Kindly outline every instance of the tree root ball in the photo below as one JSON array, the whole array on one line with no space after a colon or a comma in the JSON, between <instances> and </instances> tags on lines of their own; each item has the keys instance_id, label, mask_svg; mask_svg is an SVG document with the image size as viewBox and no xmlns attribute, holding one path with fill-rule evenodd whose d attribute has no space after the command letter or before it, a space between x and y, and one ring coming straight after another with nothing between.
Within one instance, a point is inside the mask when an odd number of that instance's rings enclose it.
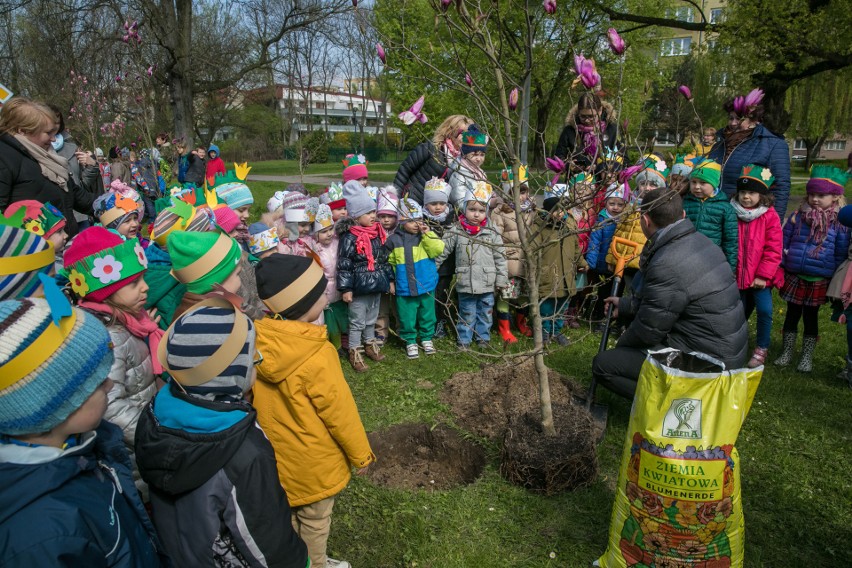
<instances>
[{"instance_id":1,"label":"tree root ball","mask_svg":"<svg viewBox=\"0 0 852 568\"><path fill-rule=\"evenodd\" d=\"M589 485L597 479L598 471L595 437L597 432L591 414L582 407L569 404L553 406L553 414L556 436L543 435L539 412L529 412L513 417L505 434L501 457L500 472L506 480L533 492L551 495L568 490L573 490Z\"/></svg>"}]
</instances>

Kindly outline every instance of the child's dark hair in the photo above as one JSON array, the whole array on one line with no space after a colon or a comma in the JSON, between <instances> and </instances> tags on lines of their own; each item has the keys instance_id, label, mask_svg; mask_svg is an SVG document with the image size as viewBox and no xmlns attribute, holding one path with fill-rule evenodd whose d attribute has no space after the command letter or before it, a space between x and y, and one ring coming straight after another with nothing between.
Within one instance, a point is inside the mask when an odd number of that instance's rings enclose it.
<instances>
[{"instance_id":1,"label":"child's dark hair","mask_svg":"<svg viewBox=\"0 0 852 568\"><path fill-rule=\"evenodd\" d=\"M759 202L759 206L769 207L773 206L775 201L775 197L773 193L769 192L770 193L762 193L758 195L760 195Z\"/></svg>"}]
</instances>

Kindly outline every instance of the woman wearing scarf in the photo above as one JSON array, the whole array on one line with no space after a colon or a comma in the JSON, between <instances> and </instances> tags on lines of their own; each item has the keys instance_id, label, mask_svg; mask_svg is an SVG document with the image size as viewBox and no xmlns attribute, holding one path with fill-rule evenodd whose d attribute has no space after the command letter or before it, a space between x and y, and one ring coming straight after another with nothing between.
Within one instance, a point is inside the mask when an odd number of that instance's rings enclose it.
<instances>
[{"instance_id":1,"label":"woman wearing scarf","mask_svg":"<svg viewBox=\"0 0 852 568\"><path fill-rule=\"evenodd\" d=\"M460 155L461 135L474 121L468 117L463 115L450 115L437 128L432 140L421 143L412 150L400 166L393 183L402 195L406 195L422 206L425 183L434 177L447 180L449 173L449 165Z\"/></svg>"},{"instance_id":2,"label":"woman wearing scarf","mask_svg":"<svg viewBox=\"0 0 852 568\"><path fill-rule=\"evenodd\" d=\"M21 200L36 200L44 203L49 202L58 208L67 220L66 231L70 239L79 231L72 211L91 215L93 202L97 196L84 190L70 176L68 161L57 154L52 145L58 131L58 124L54 112L43 104L34 102L22 97L17 97L3 106L0 112L0 210L12 203Z\"/></svg>"},{"instance_id":3,"label":"woman wearing scarf","mask_svg":"<svg viewBox=\"0 0 852 568\"><path fill-rule=\"evenodd\" d=\"M772 172L775 177L775 184L771 190L775 200L775 208L781 219L785 217L790 190L790 165L789 148L784 138L771 132L762 124L764 109L762 104L763 92L758 88L746 95L737 97L725 103L724 108L728 114L728 125L717 133L717 140L708 157L722 164L722 181L721 188L729 198L735 197L737 190L737 182L743 167L749 164L765 164Z\"/></svg>"},{"instance_id":4,"label":"woman wearing scarf","mask_svg":"<svg viewBox=\"0 0 852 568\"><path fill-rule=\"evenodd\" d=\"M569 164L572 172L587 168L601 158L617 151L617 119L615 111L611 104L602 101L597 94L585 91L568 113L554 155Z\"/></svg>"}]
</instances>

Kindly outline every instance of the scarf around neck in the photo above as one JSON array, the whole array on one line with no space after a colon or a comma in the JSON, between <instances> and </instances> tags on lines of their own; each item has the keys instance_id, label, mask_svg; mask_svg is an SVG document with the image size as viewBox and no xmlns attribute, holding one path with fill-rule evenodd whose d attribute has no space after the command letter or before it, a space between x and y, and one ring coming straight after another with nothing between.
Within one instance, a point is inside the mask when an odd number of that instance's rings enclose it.
<instances>
[{"instance_id":1,"label":"scarf around neck","mask_svg":"<svg viewBox=\"0 0 852 568\"><path fill-rule=\"evenodd\" d=\"M368 271L375 271L375 260L372 247L372 239L379 238L381 244L385 244L387 237L387 233L379 223L375 223L368 227L357 225L353 226L350 231L356 238L356 252L366 257Z\"/></svg>"},{"instance_id":2,"label":"scarf around neck","mask_svg":"<svg viewBox=\"0 0 852 568\"><path fill-rule=\"evenodd\" d=\"M441 224L445 222L449 215L451 211L449 205L445 208L444 212L438 215L433 215L428 212L424 205L423 212L423 216L427 219L436 223Z\"/></svg>"},{"instance_id":3,"label":"scarf around neck","mask_svg":"<svg viewBox=\"0 0 852 568\"><path fill-rule=\"evenodd\" d=\"M597 125L587 126L583 124L578 124L577 127L578 132L582 133L583 137L584 152L586 155L594 157L598 154L598 135L603 133L606 127L606 123L600 120Z\"/></svg>"},{"instance_id":4,"label":"scarf around neck","mask_svg":"<svg viewBox=\"0 0 852 568\"><path fill-rule=\"evenodd\" d=\"M460 150L456 148L454 143L452 139L447 138L444 143L443 149L446 156L451 159L459 157Z\"/></svg>"},{"instance_id":5,"label":"scarf around neck","mask_svg":"<svg viewBox=\"0 0 852 568\"><path fill-rule=\"evenodd\" d=\"M162 374L163 370L157 355L157 350L164 333L144 309L137 314L131 314L123 310L116 309L105 303L84 300L79 303L79 307L92 311L106 314L113 317L134 336L146 342L151 358L154 375Z\"/></svg>"},{"instance_id":6,"label":"scarf around neck","mask_svg":"<svg viewBox=\"0 0 852 568\"><path fill-rule=\"evenodd\" d=\"M487 218L483 219L479 224L475 225L468 222L464 215L460 215L459 220L461 226L469 235L474 236L480 233L482 229L486 226L487 222Z\"/></svg>"},{"instance_id":7,"label":"scarf around neck","mask_svg":"<svg viewBox=\"0 0 852 568\"><path fill-rule=\"evenodd\" d=\"M838 214L837 208L833 206L827 209L813 209L807 202L803 202L799 210L800 215L804 222L810 227L809 236L809 240L817 245L808 255L816 259L822 251L824 243L830 229L838 224L837 214Z\"/></svg>"},{"instance_id":8,"label":"scarf around neck","mask_svg":"<svg viewBox=\"0 0 852 568\"><path fill-rule=\"evenodd\" d=\"M462 176L472 180L479 181L487 181L487 174L479 167L475 165L468 160L466 156L462 156L460 160L461 165L468 169L471 174Z\"/></svg>"},{"instance_id":9,"label":"scarf around neck","mask_svg":"<svg viewBox=\"0 0 852 568\"><path fill-rule=\"evenodd\" d=\"M35 144L25 136L21 134L15 134L14 137L24 148L31 157L36 160L41 169L42 175L50 181L59 186L66 194L69 190L67 183L70 173L67 159L60 156L52 149L49 151Z\"/></svg>"},{"instance_id":10,"label":"scarf around neck","mask_svg":"<svg viewBox=\"0 0 852 568\"><path fill-rule=\"evenodd\" d=\"M724 133L725 152L724 161L727 161L734 149L753 135L755 129L739 130L732 132L726 126Z\"/></svg>"},{"instance_id":11,"label":"scarf around neck","mask_svg":"<svg viewBox=\"0 0 852 568\"><path fill-rule=\"evenodd\" d=\"M762 205L749 209L741 205L735 197L731 201L732 207L739 220L746 222L750 222L760 217L768 211L768 207Z\"/></svg>"}]
</instances>

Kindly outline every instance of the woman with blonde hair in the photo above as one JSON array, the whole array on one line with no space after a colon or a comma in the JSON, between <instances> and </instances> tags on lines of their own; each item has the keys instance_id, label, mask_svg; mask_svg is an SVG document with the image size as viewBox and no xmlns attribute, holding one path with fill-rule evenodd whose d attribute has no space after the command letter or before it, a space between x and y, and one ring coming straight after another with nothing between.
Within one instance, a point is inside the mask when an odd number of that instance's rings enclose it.
<instances>
[{"instance_id":1,"label":"woman with blonde hair","mask_svg":"<svg viewBox=\"0 0 852 568\"><path fill-rule=\"evenodd\" d=\"M67 160L57 154L52 145L58 131L58 121L54 112L47 106L22 97L16 97L0 109L0 210L4 210L10 203L22 200L35 200L45 203L49 202L59 209L67 220L66 231L69 237L73 237L78 231L77 223L73 216L74 210L91 216L93 202L97 196L84 190L71 177Z\"/></svg>"},{"instance_id":2,"label":"woman with blonde hair","mask_svg":"<svg viewBox=\"0 0 852 568\"><path fill-rule=\"evenodd\" d=\"M461 135L474 121L465 115L450 115L437 128L431 141L422 142L413 149L402 163L399 168L393 183L401 194L405 193L419 204L423 205L423 194L425 183L434 177L446 180L449 174L449 164L460 155Z\"/></svg>"}]
</instances>

